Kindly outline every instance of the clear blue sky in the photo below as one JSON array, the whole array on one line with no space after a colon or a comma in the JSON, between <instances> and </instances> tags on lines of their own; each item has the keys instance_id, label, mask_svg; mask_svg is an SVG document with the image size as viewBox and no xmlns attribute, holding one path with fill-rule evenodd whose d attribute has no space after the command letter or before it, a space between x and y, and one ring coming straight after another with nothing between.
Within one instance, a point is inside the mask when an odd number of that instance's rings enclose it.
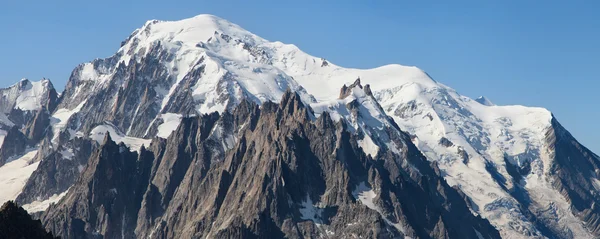
<instances>
[{"instance_id":1,"label":"clear blue sky","mask_svg":"<svg viewBox=\"0 0 600 239\"><path fill-rule=\"evenodd\" d=\"M497 104L519 104L549 108L564 126L589 148L600 154L600 114L599 110L600 98L600 1L436 1L441 3L424 4L419 1L263 1L178 1L128 0L84 1L76 0L4 1L0 10L0 87L8 86L22 78L37 80L43 77L50 78L61 90L72 70L80 63L112 55L127 36L149 19L177 20L205 13L213 14L229 20L267 39L295 44L308 53L325 58L341 66L367 68L393 63L417 66L426 71L435 79L473 98L483 94Z\"/></svg>"}]
</instances>

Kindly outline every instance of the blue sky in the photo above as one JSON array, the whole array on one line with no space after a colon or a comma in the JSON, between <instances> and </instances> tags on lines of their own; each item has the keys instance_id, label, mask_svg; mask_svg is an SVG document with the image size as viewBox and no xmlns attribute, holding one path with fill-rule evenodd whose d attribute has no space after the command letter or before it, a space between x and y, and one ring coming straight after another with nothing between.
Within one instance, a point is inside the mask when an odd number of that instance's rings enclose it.
<instances>
[{"instance_id":1,"label":"blue sky","mask_svg":"<svg viewBox=\"0 0 600 239\"><path fill-rule=\"evenodd\" d=\"M213 14L229 20L264 38L294 44L306 52L346 67L368 68L393 63L418 66L437 80L472 98L484 95L497 104L518 104L549 108L564 126L589 148L600 154L599 94L600 80L600 1L441 1L425 4L420 1L172 1L135 0L77 1L68 0L41 1L5 1L0 9L0 87L8 86L22 78L37 80L43 77L50 78L58 88L62 89L72 70L80 63L112 55L127 36L149 19L176 20L204 13Z\"/></svg>"}]
</instances>

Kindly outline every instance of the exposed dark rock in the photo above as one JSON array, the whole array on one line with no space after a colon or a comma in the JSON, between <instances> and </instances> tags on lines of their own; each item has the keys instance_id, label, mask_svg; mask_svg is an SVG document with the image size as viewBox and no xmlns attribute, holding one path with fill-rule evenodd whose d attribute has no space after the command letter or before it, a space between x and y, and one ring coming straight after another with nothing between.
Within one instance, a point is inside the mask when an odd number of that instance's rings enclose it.
<instances>
[{"instance_id":1,"label":"exposed dark rock","mask_svg":"<svg viewBox=\"0 0 600 239\"><path fill-rule=\"evenodd\" d=\"M44 200L49 198L56 194L60 194L66 191L69 187L73 185L80 174L84 169L96 143L89 140L90 139L76 138L68 143L58 146L57 150L42 158L38 167L29 178L22 191L17 197L16 202L23 205L28 204L34 201Z\"/></svg>"},{"instance_id":2,"label":"exposed dark rock","mask_svg":"<svg viewBox=\"0 0 600 239\"><path fill-rule=\"evenodd\" d=\"M450 141L450 140L445 137L442 137L441 139L440 137L439 144L445 147L451 147L455 145Z\"/></svg>"},{"instance_id":3,"label":"exposed dark rock","mask_svg":"<svg viewBox=\"0 0 600 239\"><path fill-rule=\"evenodd\" d=\"M44 230L40 221L41 220L33 220L25 210L12 201L7 201L0 209L0 238L7 239L54 239L55 237L50 233Z\"/></svg>"},{"instance_id":4,"label":"exposed dark rock","mask_svg":"<svg viewBox=\"0 0 600 239\"><path fill-rule=\"evenodd\" d=\"M360 78L357 78L354 83L349 86L344 85L341 89L340 92L339 99L343 99L347 97L352 93L352 89L353 89L356 87L363 88L360 81Z\"/></svg>"},{"instance_id":5,"label":"exposed dark rock","mask_svg":"<svg viewBox=\"0 0 600 239\"><path fill-rule=\"evenodd\" d=\"M582 145L565 129L564 129L553 116L552 123L552 127L547 130L546 137L546 141L553 153L551 156L554 160L550 170L553 179L552 184L571 205L571 209L574 215L578 217L585 222L586 227L596 236L600 236L600 208L595 204L600 203L600 196L597 192L592 180L598 180L600 169L600 157Z\"/></svg>"},{"instance_id":6,"label":"exposed dark rock","mask_svg":"<svg viewBox=\"0 0 600 239\"><path fill-rule=\"evenodd\" d=\"M24 133L33 145L37 143L46 135L46 130L49 130L50 126L50 116L48 111L44 107L44 109L38 111L32 121L25 125Z\"/></svg>"},{"instance_id":7,"label":"exposed dark rock","mask_svg":"<svg viewBox=\"0 0 600 239\"><path fill-rule=\"evenodd\" d=\"M131 151L123 144L116 145L107 133L102 146L92 154L87 166L69 192L59 203L52 205L41 217L46 227L51 231L66 238L96 238L100 236L107 238L131 238L135 237L133 233L137 219L136 214L139 208L144 187L147 183L147 179L153 159L152 153L142 147L139 154Z\"/></svg>"},{"instance_id":8,"label":"exposed dark rock","mask_svg":"<svg viewBox=\"0 0 600 239\"><path fill-rule=\"evenodd\" d=\"M17 126L13 126L7 133L3 142L2 147L0 147L0 166L4 165L8 160L24 153L29 145L29 141L25 135L19 130Z\"/></svg>"},{"instance_id":9,"label":"exposed dark rock","mask_svg":"<svg viewBox=\"0 0 600 239\"><path fill-rule=\"evenodd\" d=\"M41 217L48 229L67 238L91 237L184 238L300 238L327 235L338 237L396 238L404 235L419 238L476 238L479 232L486 238L499 238L498 232L485 220L473 216L459 193L446 184L435 165L431 165L409 141L400 159L389 151L383 151L374 159L366 156L357 144L357 135L350 134L343 122L334 123L327 113L312 121L310 108L304 105L296 93L288 91L283 97L280 104L266 103L261 107L244 100L230 113L204 115L199 117L183 119L177 130L166 140L155 138L148 150L142 147L140 154L132 153L122 145L116 145L107 137L102 147L92 155L82 175L64 198L57 204L50 207ZM373 190L377 196L372 200L378 212L362 203L356 196L367 191ZM409 140L409 136L401 133L398 140ZM227 144L226 138L236 138L234 144Z\"/></svg>"},{"instance_id":10,"label":"exposed dark rock","mask_svg":"<svg viewBox=\"0 0 600 239\"><path fill-rule=\"evenodd\" d=\"M469 155L464 148L459 146L458 148L457 146L457 153L462 160L462 161L464 164L468 164L470 158Z\"/></svg>"}]
</instances>

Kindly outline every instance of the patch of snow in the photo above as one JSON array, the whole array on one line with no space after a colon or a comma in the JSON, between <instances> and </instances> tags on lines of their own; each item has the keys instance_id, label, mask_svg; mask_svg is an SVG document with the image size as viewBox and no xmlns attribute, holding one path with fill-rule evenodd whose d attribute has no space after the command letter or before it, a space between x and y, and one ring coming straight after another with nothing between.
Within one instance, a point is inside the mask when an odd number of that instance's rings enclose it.
<instances>
[{"instance_id":1,"label":"patch of snow","mask_svg":"<svg viewBox=\"0 0 600 239\"><path fill-rule=\"evenodd\" d=\"M89 134L89 138L93 139L99 143L103 142L107 132L110 133L111 139L117 143L121 143L122 142L133 150L138 151L142 145L149 146L151 141L152 140L126 136L121 133L113 126L109 124L104 124L95 127Z\"/></svg>"},{"instance_id":2,"label":"patch of snow","mask_svg":"<svg viewBox=\"0 0 600 239\"><path fill-rule=\"evenodd\" d=\"M166 139L172 132L176 130L180 123L182 118L182 114L167 113L160 116L164 122L158 126L158 131L157 136Z\"/></svg>"},{"instance_id":3,"label":"patch of snow","mask_svg":"<svg viewBox=\"0 0 600 239\"><path fill-rule=\"evenodd\" d=\"M301 218L306 220L310 220L318 224L323 224L322 217L323 208L319 208L313 204L312 200L307 194L306 200L301 203L300 208L299 210L301 214Z\"/></svg>"},{"instance_id":4,"label":"patch of snow","mask_svg":"<svg viewBox=\"0 0 600 239\"><path fill-rule=\"evenodd\" d=\"M5 113L0 112L0 125L5 125L9 127L15 126L14 125L14 124L8 117Z\"/></svg>"},{"instance_id":5,"label":"patch of snow","mask_svg":"<svg viewBox=\"0 0 600 239\"><path fill-rule=\"evenodd\" d=\"M6 138L7 132L5 131L0 129L0 148L2 147L4 140L5 136Z\"/></svg>"},{"instance_id":6,"label":"patch of snow","mask_svg":"<svg viewBox=\"0 0 600 239\"><path fill-rule=\"evenodd\" d=\"M600 180L599 180L596 178L592 178L591 181L592 181L592 185L596 190L600 191Z\"/></svg>"},{"instance_id":7,"label":"patch of snow","mask_svg":"<svg viewBox=\"0 0 600 239\"><path fill-rule=\"evenodd\" d=\"M224 151L226 151L235 147L236 139L232 134L227 134L224 130L223 126L220 124L214 126L210 133L209 138L210 138L219 142L221 142L221 146Z\"/></svg>"},{"instance_id":8,"label":"patch of snow","mask_svg":"<svg viewBox=\"0 0 600 239\"><path fill-rule=\"evenodd\" d=\"M399 223L393 223L383 214L382 209L375 205L374 200L377 196L373 189L367 186L365 182L361 182L352 192L354 198L358 199L362 204L375 211L379 213L386 223L394 227L399 231L405 233L404 226Z\"/></svg>"},{"instance_id":9,"label":"patch of snow","mask_svg":"<svg viewBox=\"0 0 600 239\"><path fill-rule=\"evenodd\" d=\"M22 190L25 184L33 172L38 168L39 162L32 162L32 161L37 153L37 150L32 150L23 155L16 159L0 167L0 205L9 200L14 200Z\"/></svg>"},{"instance_id":10,"label":"patch of snow","mask_svg":"<svg viewBox=\"0 0 600 239\"><path fill-rule=\"evenodd\" d=\"M82 101L77 107L72 110L65 108L58 109L51 117L51 123L53 134L53 138L51 142L55 144L58 143L58 139L61 132L67 127L68 121L72 115L80 111L86 102L87 100ZM70 135L73 137L76 135Z\"/></svg>"},{"instance_id":11,"label":"patch of snow","mask_svg":"<svg viewBox=\"0 0 600 239\"><path fill-rule=\"evenodd\" d=\"M44 80L36 82L31 82L27 81L28 83L24 88L19 94L17 98L15 103L15 107L25 111L26 110L37 110L41 109L42 105L41 104L46 92L47 92L47 88L49 81L47 80Z\"/></svg>"},{"instance_id":12,"label":"patch of snow","mask_svg":"<svg viewBox=\"0 0 600 239\"><path fill-rule=\"evenodd\" d=\"M63 159L72 160L72 158L76 155L73 153L73 149L69 148L68 149L64 149L60 151L60 155L61 154Z\"/></svg>"},{"instance_id":13,"label":"patch of snow","mask_svg":"<svg viewBox=\"0 0 600 239\"><path fill-rule=\"evenodd\" d=\"M29 204L24 205L22 206L28 213L32 213L44 211L52 204L59 202L68 192L70 188L66 190L66 191L59 194L55 194L49 198L43 201L35 201Z\"/></svg>"},{"instance_id":14,"label":"patch of snow","mask_svg":"<svg viewBox=\"0 0 600 239\"><path fill-rule=\"evenodd\" d=\"M91 63L87 63L85 64L84 64L82 69L80 72L80 80L85 81L97 80L100 77L94 68L94 65Z\"/></svg>"},{"instance_id":15,"label":"patch of snow","mask_svg":"<svg viewBox=\"0 0 600 239\"><path fill-rule=\"evenodd\" d=\"M379 147L373 142L369 136L365 136L364 139L358 140L358 143L359 145L367 155L369 155L374 158L377 154L379 150Z\"/></svg>"},{"instance_id":16,"label":"patch of snow","mask_svg":"<svg viewBox=\"0 0 600 239\"><path fill-rule=\"evenodd\" d=\"M525 180L525 186L531 198L532 202L540 205L547 212L545 215L549 219L554 220L572 232L574 238L594 238L594 236L585 228L583 223L571 213L571 205L559 192L554 189L545 174L529 174ZM595 177L592 181L594 185L600 183Z\"/></svg>"}]
</instances>

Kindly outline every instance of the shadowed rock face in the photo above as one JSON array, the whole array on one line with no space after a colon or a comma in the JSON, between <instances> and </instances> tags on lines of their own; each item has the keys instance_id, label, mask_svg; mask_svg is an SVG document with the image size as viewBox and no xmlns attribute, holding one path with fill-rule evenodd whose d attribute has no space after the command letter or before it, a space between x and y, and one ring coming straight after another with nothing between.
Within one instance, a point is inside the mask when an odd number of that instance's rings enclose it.
<instances>
[{"instance_id":1,"label":"shadowed rock face","mask_svg":"<svg viewBox=\"0 0 600 239\"><path fill-rule=\"evenodd\" d=\"M57 150L53 151L42 159L36 171L33 172L23 189L15 201L20 204L25 205L40 199L46 199L56 194L60 194L68 189L73 185L80 174L84 169L96 144L88 139L76 138L62 145L58 146Z\"/></svg>"},{"instance_id":2,"label":"shadowed rock face","mask_svg":"<svg viewBox=\"0 0 600 239\"><path fill-rule=\"evenodd\" d=\"M19 130L18 126L11 127L6 136L3 143L0 148L0 166L1 166L8 162L12 158L21 154L25 152L28 145L29 145L29 141L25 135Z\"/></svg>"},{"instance_id":3,"label":"shadowed rock face","mask_svg":"<svg viewBox=\"0 0 600 239\"><path fill-rule=\"evenodd\" d=\"M27 212L12 201L7 201L0 209L0 238L7 238L5 239L17 238L55 239L54 238L51 233L45 231L40 221L38 220L33 220Z\"/></svg>"},{"instance_id":4,"label":"shadowed rock face","mask_svg":"<svg viewBox=\"0 0 600 239\"><path fill-rule=\"evenodd\" d=\"M550 170L554 188L570 203L573 214L585 222L586 228L596 235L600 235L600 208L595 204L600 201L600 195L597 193L600 188L600 157L589 150L578 142L567 130L563 128L554 117L552 120L552 128L549 129L546 135L546 140L550 148L553 152L554 161Z\"/></svg>"},{"instance_id":5,"label":"shadowed rock face","mask_svg":"<svg viewBox=\"0 0 600 239\"><path fill-rule=\"evenodd\" d=\"M229 113L204 115L199 117L183 119L178 129L166 140L155 138L150 146L132 154L124 145L117 145L107 137L103 145L92 154L86 168L73 187L59 203L51 206L41 217L46 228L66 238L124 237L131 238L297 238L326 236L336 238L358 237L373 238L402 238L406 236L418 238L477 238L478 234L485 238L499 238L499 234L486 220L473 216L467 207L462 196L442 179L436 166L429 164L403 132L396 131L406 147L400 157L385 150L375 158L367 157L357 143L357 136L350 133L343 121L335 122L326 113L311 121L311 110L303 104L296 93L286 92L280 104L266 103L261 106L243 101Z\"/></svg>"},{"instance_id":6,"label":"shadowed rock face","mask_svg":"<svg viewBox=\"0 0 600 239\"><path fill-rule=\"evenodd\" d=\"M0 89L0 129L8 132L4 141L0 147L0 166L4 165L9 160L23 154L28 147L32 147L39 143L47 134L47 131L50 127L50 114L55 108L58 102L58 95L51 82L45 79L38 82L31 82L23 78L20 82L9 87Z\"/></svg>"}]
</instances>

